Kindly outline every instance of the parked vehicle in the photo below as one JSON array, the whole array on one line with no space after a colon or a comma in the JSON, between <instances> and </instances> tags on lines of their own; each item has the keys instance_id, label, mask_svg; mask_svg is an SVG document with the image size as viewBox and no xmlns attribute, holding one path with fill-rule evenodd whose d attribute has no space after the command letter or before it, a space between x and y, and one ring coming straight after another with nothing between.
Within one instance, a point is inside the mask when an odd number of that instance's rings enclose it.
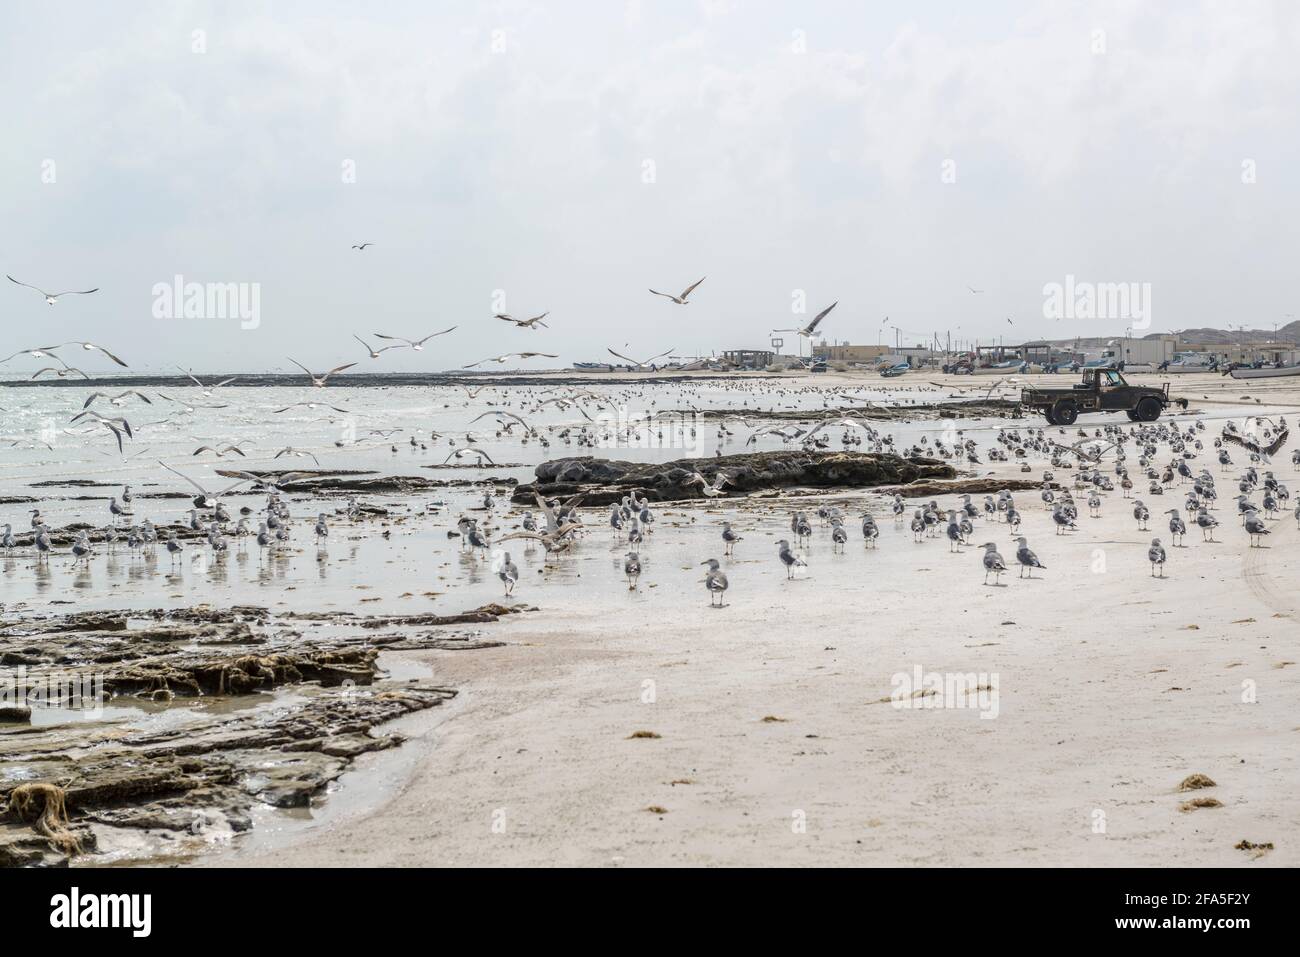
<instances>
[{"instance_id":1,"label":"parked vehicle","mask_svg":"<svg viewBox=\"0 0 1300 957\"><path fill-rule=\"evenodd\" d=\"M1168 382L1161 387L1142 387L1130 385L1118 370L1084 368L1081 381L1070 388L1045 388L1027 387L1021 392L1021 404L1044 415L1049 423L1056 425L1072 425L1081 412L1125 412L1131 421L1154 422L1171 402L1187 408L1187 399L1171 399Z\"/></svg>"}]
</instances>

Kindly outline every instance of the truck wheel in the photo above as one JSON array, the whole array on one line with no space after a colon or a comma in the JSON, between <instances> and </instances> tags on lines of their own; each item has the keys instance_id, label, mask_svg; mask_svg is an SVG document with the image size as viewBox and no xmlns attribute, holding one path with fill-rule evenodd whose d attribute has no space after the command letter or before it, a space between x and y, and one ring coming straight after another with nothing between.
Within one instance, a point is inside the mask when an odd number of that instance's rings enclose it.
<instances>
[{"instance_id":1,"label":"truck wheel","mask_svg":"<svg viewBox=\"0 0 1300 957\"><path fill-rule=\"evenodd\" d=\"M1126 410L1126 414L1129 419L1134 422L1139 421L1139 417L1137 413L1133 410Z\"/></svg>"},{"instance_id":2,"label":"truck wheel","mask_svg":"<svg viewBox=\"0 0 1300 957\"><path fill-rule=\"evenodd\" d=\"M1042 411L1047 422L1052 425L1056 425L1056 423L1052 407L1048 407Z\"/></svg>"},{"instance_id":3,"label":"truck wheel","mask_svg":"<svg viewBox=\"0 0 1300 957\"><path fill-rule=\"evenodd\" d=\"M1154 421L1158 419L1161 413L1162 409L1161 403L1154 397L1149 396L1140 400L1135 410L1138 420L1146 422Z\"/></svg>"},{"instance_id":4,"label":"truck wheel","mask_svg":"<svg viewBox=\"0 0 1300 957\"><path fill-rule=\"evenodd\" d=\"M1070 399L1064 399L1057 402L1052 409L1053 424L1068 426L1073 424L1077 420L1078 410L1076 403Z\"/></svg>"}]
</instances>

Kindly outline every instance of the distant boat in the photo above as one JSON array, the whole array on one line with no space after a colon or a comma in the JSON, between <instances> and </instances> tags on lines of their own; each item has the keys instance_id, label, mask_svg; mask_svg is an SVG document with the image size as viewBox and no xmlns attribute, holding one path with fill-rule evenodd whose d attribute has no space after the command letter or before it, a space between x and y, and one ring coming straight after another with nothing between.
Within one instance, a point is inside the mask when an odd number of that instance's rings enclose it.
<instances>
[{"instance_id":1,"label":"distant boat","mask_svg":"<svg viewBox=\"0 0 1300 957\"><path fill-rule=\"evenodd\" d=\"M1024 360L1011 360L1005 362L983 367L977 367L972 370L972 374L979 375L985 375L1004 374L1022 371L1027 364Z\"/></svg>"},{"instance_id":2,"label":"distant boat","mask_svg":"<svg viewBox=\"0 0 1300 957\"><path fill-rule=\"evenodd\" d=\"M1245 368L1234 369L1228 374L1235 379L1249 379L1294 376L1300 375L1300 366L1287 366L1285 367Z\"/></svg>"},{"instance_id":3,"label":"distant boat","mask_svg":"<svg viewBox=\"0 0 1300 957\"><path fill-rule=\"evenodd\" d=\"M895 365L887 367L881 370L880 375L883 377L897 377L909 371L911 367L906 363L900 363Z\"/></svg>"},{"instance_id":4,"label":"distant boat","mask_svg":"<svg viewBox=\"0 0 1300 957\"><path fill-rule=\"evenodd\" d=\"M611 363L597 362L575 362L572 367L576 370L591 371L612 371L614 367Z\"/></svg>"}]
</instances>

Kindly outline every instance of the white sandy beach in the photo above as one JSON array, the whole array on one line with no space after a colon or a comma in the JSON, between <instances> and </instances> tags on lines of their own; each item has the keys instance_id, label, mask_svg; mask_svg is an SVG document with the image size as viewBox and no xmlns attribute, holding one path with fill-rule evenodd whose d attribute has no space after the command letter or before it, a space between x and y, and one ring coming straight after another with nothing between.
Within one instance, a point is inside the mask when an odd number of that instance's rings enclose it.
<instances>
[{"instance_id":1,"label":"white sandy beach","mask_svg":"<svg viewBox=\"0 0 1300 957\"><path fill-rule=\"evenodd\" d=\"M461 696L449 709L403 722L410 773L386 794L312 828L271 854L254 844L212 858L212 863L282 865L1116 865L1296 865L1300 816L1300 668L1299 533L1289 510L1280 514L1265 548L1248 549L1231 501L1238 469L1222 474L1208 452L1199 459L1220 481L1218 544L1204 543L1194 524L1183 548L1170 547L1165 509L1183 506L1180 488L1144 498L1152 512L1149 532L1140 532L1119 489L1108 495L1100 520L1080 508L1079 531L1057 537L1036 492L1017 492L1024 533L1048 569L1038 581L1018 580L1007 527L979 520L972 542L996 541L1013 569L1000 588L983 585L978 546L955 556L941 537L918 544L884 513L880 496L836 496L855 530L844 555L831 555L828 529L816 527L806 579L787 583L772 543L787 534L790 509L814 509L822 499L765 500L736 521L745 540L724 567L732 581L725 609L710 611L697 562L722 551L715 535L724 507L673 508L645 550L661 564L629 599L541 610L493 627L507 647L470 652L409 652ZM988 675L997 686L996 717L983 719L978 708L901 709L889 702L892 675L931 672ZM1235 399L1248 391L1230 380L1200 376L1173 391ZM865 550L852 518L870 500L883 528L878 550ZM597 528L581 548L591 561L609 566L620 553ZM1169 550L1165 580L1151 579L1145 546L1158 535ZM1212 777L1217 787L1180 794L1178 784L1194 772ZM1223 806L1180 811L1187 799L1210 796ZM1242 840L1276 845L1262 856L1233 847ZM1295 394L1276 386L1265 402L1293 405ZM1284 452L1272 466L1285 482L1295 474ZM1091 430L1115 419L1086 417L1078 425ZM690 587L647 587L670 577Z\"/></svg>"}]
</instances>

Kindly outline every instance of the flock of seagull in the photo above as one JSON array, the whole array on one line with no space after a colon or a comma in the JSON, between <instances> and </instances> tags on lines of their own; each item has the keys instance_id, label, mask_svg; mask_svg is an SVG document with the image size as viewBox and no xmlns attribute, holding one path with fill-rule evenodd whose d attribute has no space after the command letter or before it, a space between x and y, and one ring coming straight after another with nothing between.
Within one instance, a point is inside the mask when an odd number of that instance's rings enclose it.
<instances>
[{"instance_id":1,"label":"flock of seagull","mask_svg":"<svg viewBox=\"0 0 1300 957\"><path fill-rule=\"evenodd\" d=\"M1019 461L1022 472L1032 472L1031 456L1051 461L1043 473L1040 496L1057 536L1079 530L1079 498L1085 500L1090 519L1100 517L1105 495L1119 487L1140 530L1148 530L1152 510L1133 491L1146 482L1146 499L1185 486L1184 507L1165 510L1172 548L1182 548L1188 524L1197 525L1205 542L1215 542L1217 481L1205 466L1193 471L1192 462L1205 453L1204 420L1184 428L1172 422L1078 430L1079 442L1060 442L1065 430L1001 428L986 450L962 430L932 441L926 436L906 449L862 418L839 410L808 425L762 425L763 410L749 405L756 391L788 396L818 392L827 408L843 400L865 401L842 390L744 384L744 410L716 415L717 456L737 423L751 430L746 447L765 437L812 452L829 448L838 429L842 447L939 458L966 464ZM586 409L613 407L618 399L578 387L513 390L516 398L477 416L470 425L492 418L497 438L594 447L660 429L665 418L677 415L695 437L700 408L658 410L637 423L598 423ZM196 490L187 528L220 558L229 548L229 538L275 550L290 538L291 517L285 499L296 483L321 473L233 470L234 483L216 492L160 460L158 464ZM1020 533L1023 518L1011 489L1003 488L977 506L967 494L945 509L934 499L911 510L899 494L888 505L896 525L908 524L916 543L943 536L954 554L974 545L976 522L1005 525L1015 543L1014 559L1022 579L1047 568ZM510 596L519 580L518 567L498 546L519 539L542 542L549 560L573 548L586 532L580 513L581 497L564 502L536 496L541 523L527 510L518 529L494 541L487 526L462 517L455 532L466 549L495 550L493 568ZM1267 469L1270 456L1229 422L1213 443L1221 474L1234 468L1229 446L1235 441L1251 459L1237 479L1237 511L1251 547L1261 546L1279 512L1289 504L1289 490ZM129 485L109 501L109 523L96 531L110 550L122 541L132 552L165 547L175 564L185 547L175 529L161 532L148 519L135 523ZM629 589L636 589L643 570L640 554L655 521L650 501L633 492L611 508L608 524L627 549L622 567ZM136 430L124 415L104 415L93 406L101 400L117 411L131 403L154 404L143 391L90 392L70 422L86 420L114 436L120 453ZM815 524L806 512L791 515L790 536L776 541L776 556L790 580L807 574ZM21 356L58 362L34 373L91 377L65 361L59 350L98 352L120 367L128 364L106 348L90 341L71 341L17 351L0 364ZM394 349L421 351L430 340L454 332L453 326L418 338L374 332L385 344L377 348L358 335L353 336L373 360ZM443 463L473 458L476 464L496 464L467 431L460 441L433 431L428 442L445 439L452 448ZM843 552L849 537L844 511L830 503L815 510L835 552ZM717 558L700 562L711 605L722 607L731 582ZM984 583L998 587L1009 566L994 541L980 545ZM708 500L729 497L730 476L720 469L711 480L696 471L688 481ZM29 519L38 562L54 550L53 533L37 508ZM201 444L192 455L246 456L247 439L234 438ZM586 421L542 428L527 419L550 407L579 412ZM221 501L232 493L261 490L267 496L263 508L241 507L237 519ZM92 529L80 528L70 542L74 564L88 562L96 553ZM326 389L332 376L358 365L350 361L318 374L290 357L315 389ZM1160 538L1153 538L1147 551L1152 576L1164 577L1168 554ZM501 312L492 317L529 331L548 328L545 312L523 319ZM870 508L862 513L860 531L866 548L875 549L881 531ZM306 399L272 410L275 415L302 408L346 414L346 408ZM743 538L728 521L720 529L724 557L731 558ZM209 400L238 377L207 382L181 370ZM13 283L40 293L51 306L64 296L93 294L97 289L51 293L8 276ZM227 406L181 399L159 392L156 396L187 411ZM482 359L463 368L517 358L556 357L530 350ZM1266 440L1285 433L1286 422L1256 418ZM831 304L800 329L783 330L810 337L837 303ZM330 536L327 512L317 512L313 532L321 544ZM648 290L684 307L703 277L676 295ZM273 456L307 457L320 464L314 452L286 445ZM355 521L363 512L355 498L333 513ZM673 350L640 361L609 348L611 354L641 369ZM10 551L19 546L11 525L4 525L0 548ZM1056 470L1073 470L1073 489L1054 478ZM684 402L694 387L683 383L677 392ZM464 389L471 400L490 385ZM483 506L490 512L495 502L488 491ZM428 448L412 434L411 448ZM1112 455L1112 475L1101 466ZM402 430L373 430L383 437ZM1300 449L1291 460L1300 468Z\"/></svg>"}]
</instances>

